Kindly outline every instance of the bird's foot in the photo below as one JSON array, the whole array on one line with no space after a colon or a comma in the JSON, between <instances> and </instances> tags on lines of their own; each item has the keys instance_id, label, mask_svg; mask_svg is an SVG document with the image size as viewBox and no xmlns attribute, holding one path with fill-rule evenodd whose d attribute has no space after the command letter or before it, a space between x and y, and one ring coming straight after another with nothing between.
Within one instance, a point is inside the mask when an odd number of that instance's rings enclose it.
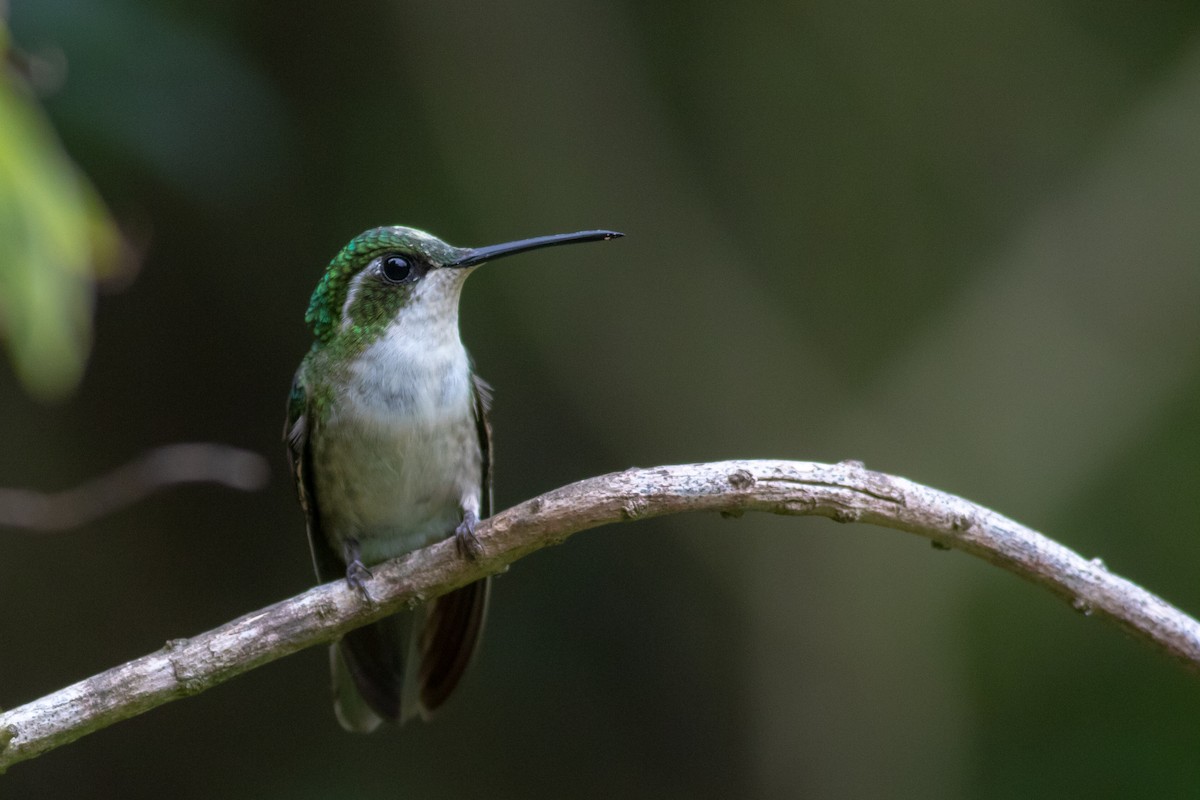
<instances>
[{"instance_id":1,"label":"bird's foot","mask_svg":"<svg viewBox=\"0 0 1200 800\"><path fill-rule=\"evenodd\" d=\"M474 511L466 510L463 515L463 519L454 531L456 550L461 557L471 561L477 560L483 553L483 547L475 532L479 522L478 516Z\"/></svg>"},{"instance_id":2,"label":"bird's foot","mask_svg":"<svg viewBox=\"0 0 1200 800\"><path fill-rule=\"evenodd\" d=\"M346 574L346 580L350 587L355 590L368 602L374 602L364 582L372 578L372 573L360 560L356 559L348 563Z\"/></svg>"},{"instance_id":3,"label":"bird's foot","mask_svg":"<svg viewBox=\"0 0 1200 800\"><path fill-rule=\"evenodd\" d=\"M346 538L342 545L344 561L347 565L346 580L349 586L360 594L365 601L372 604L373 600L364 582L372 578L372 573L361 561L359 541L353 538Z\"/></svg>"}]
</instances>

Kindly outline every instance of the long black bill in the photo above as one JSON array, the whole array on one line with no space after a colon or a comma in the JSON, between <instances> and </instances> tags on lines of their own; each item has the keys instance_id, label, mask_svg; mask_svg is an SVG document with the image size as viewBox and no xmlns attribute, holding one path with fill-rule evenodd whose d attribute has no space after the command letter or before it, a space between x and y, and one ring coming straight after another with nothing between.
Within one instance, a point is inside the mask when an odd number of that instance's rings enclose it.
<instances>
[{"instance_id":1,"label":"long black bill","mask_svg":"<svg viewBox=\"0 0 1200 800\"><path fill-rule=\"evenodd\" d=\"M445 266L460 268L474 266L503 257L536 249L574 243L600 241L623 237L623 233L605 230L594 230L537 237L501 244L471 249L459 260Z\"/></svg>"}]
</instances>

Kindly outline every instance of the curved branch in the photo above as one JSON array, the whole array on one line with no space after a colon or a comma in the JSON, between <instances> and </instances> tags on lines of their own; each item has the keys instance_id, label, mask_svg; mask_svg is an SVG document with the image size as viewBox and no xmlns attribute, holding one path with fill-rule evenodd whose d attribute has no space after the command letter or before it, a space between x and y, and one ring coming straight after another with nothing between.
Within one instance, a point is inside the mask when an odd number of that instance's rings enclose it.
<instances>
[{"instance_id":1,"label":"curved branch","mask_svg":"<svg viewBox=\"0 0 1200 800\"><path fill-rule=\"evenodd\" d=\"M213 483L244 491L257 491L266 484L268 470L265 459L257 453L225 444L200 442L165 445L150 449L131 462L70 489L50 493L26 489L0 488L0 526L20 528L39 533L64 531L77 528L136 503L156 492L171 486L190 483Z\"/></svg>"},{"instance_id":2,"label":"curved branch","mask_svg":"<svg viewBox=\"0 0 1200 800\"><path fill-rule=\"evenodd\" d=\"M519 504L481 523L478 532L484 554L474 563L459 559L450 540L376 567L366 585L374 602L365 602L342 581L322 585L190 639L173 639L161 650L109 670L0 715L0 770L167 702L205 690L256 667L315 644L330 641L352 629L504 569L511 562L580 531L609 523L693 511L713 511L736 516L746 511L825 516L839 522L864 522L923 535L939 546L966 551L1051 590L1085 614L1107 619L1192 668L1200 667L1200 623L1132 583L1109 572L1098 559L1089 560L1014 521L962 499L901 478L867 470L858 461L835 464L766 460L736 461L629 470L580 481Z\"/></svg>"}]
</instances>

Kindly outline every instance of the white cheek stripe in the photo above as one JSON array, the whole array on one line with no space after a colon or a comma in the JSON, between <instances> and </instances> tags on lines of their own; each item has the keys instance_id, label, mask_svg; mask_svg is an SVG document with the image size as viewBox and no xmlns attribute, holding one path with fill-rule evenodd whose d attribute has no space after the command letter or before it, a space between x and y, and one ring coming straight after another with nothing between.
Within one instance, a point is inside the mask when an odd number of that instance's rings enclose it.
<instances>
[{"instance_id":1,"label":"white cheek stripe","mask_svg":"<svg viewBox=\"0 0 1200 800\"><path fill-rule=\"evenodd\" d=\"M342 330L347 330L352 324L352 320L349 312L357 296L359 290L366 275L371 268L369 267L360 271L352 280L348 290L346 299L343 305L341 315L341 326Z\"/></svg>"}]
</instances>

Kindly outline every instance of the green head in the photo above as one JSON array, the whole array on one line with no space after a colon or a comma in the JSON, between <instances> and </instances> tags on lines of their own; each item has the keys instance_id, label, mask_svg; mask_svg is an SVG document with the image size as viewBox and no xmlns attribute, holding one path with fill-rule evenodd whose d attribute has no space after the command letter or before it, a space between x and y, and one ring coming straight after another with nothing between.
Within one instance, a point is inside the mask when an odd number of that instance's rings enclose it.
<instances>
[{"instance_id":1,"label":"green head","mask_svg":"<svg viewBox=\"0 0 1200 800\"><path fill-rule=\"evenodd\" d=\"M602 230L545 236L478 248L455 247L423 231L399 226L387 226L366 231L350 241L330 263L312 296L305 318L318 342L327 342L343 329L359 333L381 330L406 307L419 303L457 304L457 294L467 274L480 264L506 256L539 248L581 242L605 240L620 237L621 233Z\"/></svg>"}]
</instances>

